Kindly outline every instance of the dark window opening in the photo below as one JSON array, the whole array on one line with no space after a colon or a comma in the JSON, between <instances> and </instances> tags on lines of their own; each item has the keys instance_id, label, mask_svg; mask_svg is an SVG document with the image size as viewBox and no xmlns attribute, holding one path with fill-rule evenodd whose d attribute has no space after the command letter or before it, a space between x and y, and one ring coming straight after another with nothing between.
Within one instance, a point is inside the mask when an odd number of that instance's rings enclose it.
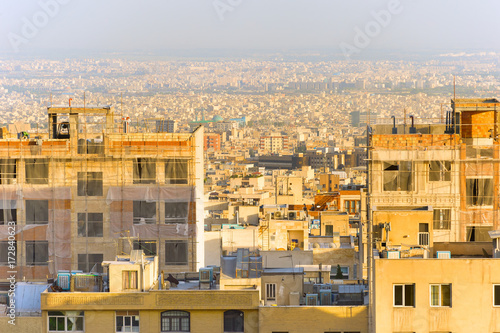
<instances>
[{"instance_id":1,"label":"dark window opening","mask_svg":"<svg viewBox=\"0 0 500 333\"><path fill-rule=\"evenodd\" d=\"M26 208L25 206L26 218L26 224L47 224L49 221L49 205L48 200L25 200Z\"/></svg>"},{"instance_id":2,"label":"dark window opening","mask_svg":"<svg viewBox=\"0 0 500 333\"><path fill-rule=\"evenodd\" d=\"M188 241L165 241L165 265L188 265Z\"/></svg>"},{"instance_id":3,"label":"dark window opening","mask_svg":"<svg viewBox=\"0 0 500 333\"><path fill-rule=\"evenodd\" d=\"M14 184L17 176L16 161L15 159L0 159L0 184Z\"/></svg>"},{"instance_id":4,"label":"dark window opening","mask_svg":"<svg viewBox=\"0 0 500 333\"><path fill-rule=\"evenodd\" d=\"M133 165L133 184L152 184L156 183L156 163L154 159L148 158L137 158Z\"/></svg>"},{"instance_id":5,"label":"dark window opening","mask_svg":"<svg viewBox=\"0 0 500 333\"><path fill-rule=\"evenodd\" d=\"M156 224L156 202L138 201L133 201L133 224L143 224L145 223L150 224Z\"/></svg>"},{"instance_id":6,"label":"dark window opening","mask_svg":"<svg viewBox=\"0 0 500 333\"><path fill-rule=\"evenodd\" d=\"M41 266L48 265L49 256L48 253L48 241L26 241L26 265L31 266Z\"/></svg>"},{"instance_id":7,"label":"dark window opening","mask_svg":"<svg viewBox=\"0 0 500 333\"><path fill-rule=\"evenodd\" d=\"M103 237L103 213L78 213L78 236L83 237Z\"/></svg>"},{"instance_id":8,"label":"dark window opening","mask_svg":"<svg viewBox=\"0 0 500 333\"><path fill-rule=\"evenodd\" d=\"M10 263L16 265L17 263L17 243L14 239L14 241L0 241L0 265L7 265Z\"/></svg>"},{"instance_id":9,"label":"dark window opening","mask_svg":"<svg viewBox=\"0 0 500 333\"><path fill-rule=\"evenodd\" d=\"M47 159L25 159L25 171L26 183L31 184L48 184L49 172L49 165Z\"/></svg>"},{"instance_id":10,"label":"dark window opening","mask_svg":"<svg viewBox=\"0 0 500 333\"><path fill-rule=\"evenodd\" d=\"M78 196L103 196L103 172L78 172Z\"/></svg>"},{"instance_id":11,"label":"dark window opening","mask_svg":"<svg viewBox=\"0 0 500 333\"><path fill-rule=\"evenodd\" d=\"M234 332L244 332L244 314L242 311L234 310L224 311L224 331L225 333Z\"/></svg>"},{"instance_id":12,"label":"dark window opening","mask_svg":"<svg viewBox=\"0 0 500 333\"><path fill-rule=\"evenodd\" d=\"M189 312L183 311L166 311L161 313L161 332L190 332L190 316Z\"/></svg>"},{"instance_id":13,"label":"dark window opening","mask_svg":"<svg viewBox=\"0 0 500 333\"><path fill-rule=\"evenodd\" d=\"M436 231L438 229L445 230L450 230L451 228L451 209L441 209L437 208L439 209L434 209L433 214L433 227Z\"/></svg>"},{"instance_id":14,"label":"dark window opening","mask_svg":"<svg viewBox=\"0 0 500 333\"><path fill-rule=\"evenodd\" d=\"M429 164L429 181L451 181L451 162L449 161L430 161Z\"/></svg>"},{"instance_id":15,"label":"dark window opening","mask_svg":"<svg viewBox=\"0 0 500 333\"><path fill-rule=\"evenodd\" d=\"M156 255L157 253L157 248L156 241L148 240L134 240L133 243L133 249L136 250L143 250L144 254L149 256L152 255Z\"/></svg>"},{"instance_id":16,"label":"dark window opening","mask_svg":"<svg viewBox=\"0 0 500 333\"><path fill-rule=\"evenodd\" d=\"M84 272L93 272L102 273L103 269L101 264L103 260L103 254L78 254L78 269L83 271Z\"/></svg>"},{"instance_id":17,"label":"dark window opening","mask_svg":"<svg viewBox=\"0 0 500 333\"><path fill-rule=\"evenodd\" d=\"M165 202L165 223L187 223L188 214L189 208L189 202Z\"/></svg>"},{"instance_id":18,"label":"dark window opening","mask_svg":"<svg viewBox=\"0 0 500 333\"><path fill-rule=\"evenodd\" d=\"M493 205L493 178L474 178L472 179L466 179L466 199L467 205L480 206L485 205L489 206Z\"/></svg>"},{"instance_id":19,"label":"dark window opening","mask_svg":"<svg viewBox=\"0 0 500 333\"><path fill-rule=\"evenodd\" d=\"M384 180L383 189L385 191L413 191L413 178L412 161L395 161L393 162L383 162L383 176Z\"/></svg>"},{"instance_id":20,"label":"dark window opening","mask_svg":"<svg viewBox=\"0 0 500 333\"><path fill-rule=\"evenodd\" d=\"M165 162L165 178L167 184L188 184L188 160L178 160L170 159Z\"/></svg>"},{"instance_id":21,"label":"dark window opening","mask_svg":"<svg viewBox=\"0 0 500 333\"><path fill-rule=\"evenodd\" d=\"M491 239L488 232L492 230L492 226L468 226L467 228L466 226L467 240L469 242L489 242L492 240Z\"/></svg>"},{"instance_id":22,"label":"dark window opening","mask_svg":"<svg viewBox=\"0 0 500 333\"><path fill-rule=\"evenodd\" d=\"M10 221L15 223L13 224L17 224L17 208L16 210L17 202L14 200L3 200L3 202L0 202L2 209L0 209L0 225L8 225Z\"/></svg>"}]
</instances>

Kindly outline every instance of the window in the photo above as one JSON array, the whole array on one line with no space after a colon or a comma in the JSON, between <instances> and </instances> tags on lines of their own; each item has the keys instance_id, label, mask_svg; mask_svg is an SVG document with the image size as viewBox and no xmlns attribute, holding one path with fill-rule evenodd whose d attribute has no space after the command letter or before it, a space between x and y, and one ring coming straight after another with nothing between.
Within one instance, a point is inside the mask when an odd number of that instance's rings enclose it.
<instances>
[{"instance_id":1,"label":"window","mask_svg":"<svg viewBox=\"0 0 500 333\"><path fill-rule=\"evenodd\" d=\"M100 155L104 154L104 145L102 139L95 139L91 140L79 139L78 142L78 154L100 154Z\"/></svg>"},{"instance_id":2,"label":"window","mask_svg":"<svg viewBox=\"0 0 500 333\"><path fill-rule=\"evenodd\" d=\"M188 265L188 241L165 241L165 265Z\"/></svg>"},{"instance_id":3,"label":"window","mask_svg":"<svg viewBox=\"0 0 500 333\"><path fill-rule=\"evenodd\" d=\"M165 311L161 313L161 332L190 332L190 313L185 311Z\"/></svg>"},{"instance_id":4,"label":"window","mask_svg":"<svg viewBox=\"0 0 500 333\"><path fill-rule=\"evenodd\" d=\"M349 279L349 266L332 265L330 274L330 278L333 279ZM339 270L340 267L340 272Z\"/></svg>"},{"instance_id":5,"label":"window","mask_svg":"<svg viewBox=\"0 0 500 333\"><path fill-rule=\"evenodd\" d=\"M451 307L451 284L431 284L430 287L430 305L434 307Z\"/></svg>"},{"instance_id":6,"label":"window","mask_svg":"<svg viewBox=\"0 0 500 333\"><path fill-rule=\"evenodd\" d=\"M274 283L266 283L266 300L276 300L276 284Z\"/></svg>"},{"instance_id":7,"label":"window","mask_svg":"<svg viewBox=\"0 0 500 333\"><path fill-rule=\"evenodd\" d=\"M125 290L130 289L134 289L134 290L138 288L137 273L137 271L122 271L122 289Z\"/></svg>"},{"instance_id":8,"label":"window","mask_svg":"<svg viewBox=\"0 0 500 333\"><path fill-rule=\"evenodd\" d=\"M47 224L49 221L49 205L48 200L25 200L26 205L25 209L26 215L26 224Z\"/></svg>"},{"instance_id":9,"label":"window","mask_svg":"<svg viewBox=\"0 0 500 333\"><path fill-rule=\"evenodd\" d=\"M242 311L234 310L224 311L224 332L244 332L244 314Z\"/></svg>"},{"instance_id":10,"label":"window","mask_svg":"<svg viewBox=\"0 0 500 333\"><path fill-rule=\"evenodd\" d=\"M428 246L429 244L430 236L429 231L429 227L428 223L419 223L418 243L418 245L423 246Z\"/></svg>"},{"instance_id":11,"label":"window","mask_svg":"<svg viewBox=\"0 0 500 333\"><path fill-rule=\"evenodd\" d=\"M101 264L103 260L103 254L78 254L78 270L82 270L84 272L93 272L102 273L103 269Z\"/></svg>"},{"instance_id":12,"label":"window","mask_svg":"<svg viewBox=\"0 0 500 333\"><path fill-rule=\"evenodd\" d=\"M0 241L0 266L4 265L8 265L10 263L16 265L17 265L17 242L15 241Z\"/></svg>"},{"instance_id":13,"label":"window","mask_svg":"<svg viewBox=\"0 0 500 333\"><path fill-rule=\"evenodd\" d=\"M10 221L15 223L13 224L17 224L17 211L16 207L17 205L17 201L13 200L3 200L1 202L0 200L0 205L2 208L0 210L0 225L8 225Z\"/></svg>"},{"instance_id":14,"label":"window","mask_svg":"<svg viewBox=\"0 0 500 333\"><path fill-rule=\"evenodd\" d=\"M78 237L103 237L103 213L78 213Z\"/></svg>"},{"instance_id":15,"label":"window","mask_svg":"<svg viewBox=\"0 0 500 333\"><path fill-rule=\"evenodd\" d=\"M415 306L415 284L395 284L393 289L394 299L394 307L411 307Z\"/></svg>"},{"instance_id":16,"label":"window","mask_svg":"<svg viewBox=\"0 0 500 333\"><path fill-rule=\"evenodd\" d=\"M38 266L47 265L48 259L49 259L48 252L48 241L26 241L26 265L31 266Z\"/></svg>"},{"instance_id":17,"label":"window","mask_svg":"<svg viewBox=\"0 0 500 333\"><path fill-rule=\"evenodd\" d=\"M77 176L78 178L78 196L103 196L103 172L78 172Z\"/></svg>"},{"instance_id":18,"label":"window","mask_svg":"<svg viewBox=\"0 0 500 333\"><path fill-rule=\"evenodd\" d=\"M165 223L187 223L188 214L189 206L189 202L165 202Z\"/></svg>"},{"instance_id":19,"label":"window","mask_svg":"<svg viewBox=\"0 0 500 333\"><path fill-rule=\"evenodd\" d=\"M429 164L429 181L451 181L451 162L449 161L430 161Z\"/></svg>"},{"instance_id":20,"label":"window","mask_svg":"<svg viewBox=\"0 0 500 333\"><path fill-rule=\"evenodd\" d=\"M16 171L16 160L14 159L0 159L0 184L14 184L15 182L17 169Z\"/></svg>"},{"instance_id":21,"label":"window","mask_svg":"<svg viewBox=\"0 0 500 333\"><path fill-rule=\"evenodd\" d=\"M392 162L383 162L383 191L413 191L412 172L412 161L394 161Z\"/></svg>"},{"instance_id":22,"label":"window","mask_svg":"<svg viewBox=\"0 0 500 333\"><path fill-rule=\"evenodd\" d=\"M156 183L156 163L154 159L148 158L137 158L133 165L133 184L152 184Z\"/></svg>"},{"instance_id":23,"label":"window","mask_svg":"<svg viewBox=\"0 0 500 333\"><path fill-rule=\"evenodd\" d=\"M142 224L146 223L151 224L156 224L156 202L138 201L133 201L133 224Z\"/></svg>"},{"instance_id":24,"label":"window","mask_svg":"<svg viewBox=\"0 0 500 333\"><path fill-rule=\"evenodd\" d=\"M486 205L489 206L493 205L493 178L473 178L471 179L466 179L466 201L467 205L480 206Z\"/></svg>"},{"instance_id":25,"label":"window","mask_svg":"<svg viewBox=\"0 0 500 333\"><path fill-rule=\"evenodd\" d=\"M433 226L434 230L439 230L437 229L446 230L450 230L451 228L451 209L447 209L437 208L433 210Z\"/></svg>"},{"instance_id":26,"label":"window","mask_svg":"<svg viewBox=\"0 0 500 333\"><path fill-rule=\"evenodd\" d=\"M469 242L490 242L491 240L489 233L493 228L492 226L467 226L466 228L467 240Z\"/></svg>"},{"instance_id":27,"label":"window","mask_svg":"<svg viewBox=\"0 0 500 333\"><path fill-rule=\"evenodd\" d=\"M360 205L360 201L352 200L346 200L345 202L344 200L345 212L347 212L349 214L356 214L359 210Z\"/></svg>"},{"instance_id":28,"label":"window","mask_svg":"<svg viewBox=\"0 0 500 333\"><path fill-rule=\"evenodd\" d=\"M25 173L26 183L31 184L48 184L49 172L49 168L47 159L25 159Z\"/></svg>"},{"instance_id":29,"label":"window","mask_svg":"<svg viewBox=\"0 0 500 333\"><path fill-rule=\"evenodd\" d=\"M49 332L84 332L84 311L48 311L48 322Z\"/></svg>"},{"instance_id":30,"label":"window","mask_svg":"<svg viewBox=\"0 0 500 333\"><path fill-rule=\"evenodd\" d=\"M496 306L500 306L500 285L496 284L498 285L493 285L493 305Z\"/></svg>"},{"instance_id":31,"label":"window","mask_svg":"<svg viewBox=\"0 0 500 333\"><path fill-rule=\"evenodd\" d=\"M139 311L116 311L116 332L139 332Z\"/></svg>"},{"instance_id":32,"label":"window","mask_svg":"<svg viewBox=\"0 0 500 333\"><path fill-rule=\"evenodd\" d=\"M144 254L149 256L150 255L156 255L157 253L156 241L150 240L134 240L133 243L133 249L136 250L143 250Z\"/></svg>"},{"instance_id":33,"label":"window","mask_svg":"<svg viewBox=\"0 0 500 333\"><path fill-rule=\"evenodd\" d=\"M172 159L168 159L165 163L165 178L167 184L188 184L188 160Z\"/></svg>"},{"instance_id":34,"label":"window","mask_svg":"<svg viewBox=\"0 0 500 333\"><path fill-rule=\"evenodd\" d=\"M325 236L333 236L333 225L325 225Z\"/></svg>"}]
</instances>

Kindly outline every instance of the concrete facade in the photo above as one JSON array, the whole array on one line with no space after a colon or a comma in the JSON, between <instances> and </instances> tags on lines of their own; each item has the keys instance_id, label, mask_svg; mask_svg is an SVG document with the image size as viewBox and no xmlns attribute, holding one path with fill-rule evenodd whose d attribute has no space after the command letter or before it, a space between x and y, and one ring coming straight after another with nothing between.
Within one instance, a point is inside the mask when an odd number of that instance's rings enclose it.
<instances>
[{"instance_id":1,"label":"concrete facade","mask_svg":"<svg viewBox=\"0 0 500 333\"><path fill-rule=\"evenodd\" d=\"M7 222L16 223L17 259L17 279L40 280L52 277L60 270L100 270L100 261L113 260L117 254L130 253L131 247L141 248L146 243L153 244L160 260L160 268L166 271L194 271L204 266L203 215L203 127L192 133L124 133L115 122L113 107L49 107L49 133L40 133L37 138L22 139L6 138L0 140L1 176L1 196L6 204L3 210L5 224L0 226L0 245L6 245L9 231ZM0 276L6 277L7 266L0 266ZM90 122L92 118L99 118L102 122ZM180 249L175 255L172 251L176 246Z\"/></svg>"},{"instance_id":2,"label":"concrete facade","mask_svg":"<svg viewBox=\"0 0 500 333\"><path fill-rule=\"evenodd\" d=\"M375 263L375 302L374 306L376 327L376 333L403 332L496 332L500 331L500 307L494 305L494 285L499 285L500 267L495 259L377 259ZM431 286L450 285L450 305L444 305L443 298L447 297L442 291L441 306L431 306ZM395 306L395 285L410 285L409 294L414 294L414 298L405 306ZM434 290L439 291L439 287Z\"/></svg>"}]
</instances>

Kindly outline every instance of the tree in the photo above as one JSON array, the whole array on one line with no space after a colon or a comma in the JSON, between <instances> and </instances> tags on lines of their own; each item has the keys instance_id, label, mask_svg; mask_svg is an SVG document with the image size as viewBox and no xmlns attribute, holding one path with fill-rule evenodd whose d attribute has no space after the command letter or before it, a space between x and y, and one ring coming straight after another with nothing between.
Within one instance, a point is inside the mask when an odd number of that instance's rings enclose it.
<instances>
[{"instance_id":1,"label":"tree","mask_svg":"<svg viewBox=\"0 0 500 333\"><path fill-rule=\"evenodd\" d=\"M344 278L340 265L337 265L337 271L335 276L334 279L342 279Z\"/></svg>"}]
</instances>

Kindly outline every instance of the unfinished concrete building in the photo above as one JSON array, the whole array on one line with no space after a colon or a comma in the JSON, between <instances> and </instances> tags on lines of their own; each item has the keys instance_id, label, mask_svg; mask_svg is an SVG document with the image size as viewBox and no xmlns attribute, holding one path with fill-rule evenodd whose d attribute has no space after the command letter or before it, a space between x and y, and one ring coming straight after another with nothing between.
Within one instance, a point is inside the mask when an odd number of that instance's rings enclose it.
<instances>
[{"instance_id":1,"label":"unfinished concrete building","mask_svg":"<svg viewBox=\"0 0 500 333\"><path fill-rule=\"evenodd\" d=\"M18 279L37 280L52 277L60 270L102 271L101 261L114 259L118 254L129 253L133 249L141 249L148 254L159 255L160 269L166 271L194 271L204 266L203 213L203 127L198 128L192 133L173 133L159 132L152 126L142 130L138 127L131 131L129 120L115 116L113 106L69 106L48 106L48 133L4 135L0 142L0 193L1 197L0 224L0 276L7 277L7 271L16 271ZM15 257L11 258L9 238L15 229ZM15 269L9 266L13 262Z\"/></svg>"},{"instance_id":2,"label":"unfinished concrete building","mask_svg":"<svg viewBox=\"0 0 500 333\"><path fill-rule=\"evenodd\" d=\"M500 103L495 99L456 99L451 101L451 108L446 117L446 124L409 126L396 125L392 128L385 126L375 126L370 143L370 207L376 211L421 210L433 210L432 227L425 221L421 221L417 239L405 245L428 247L432 242L491 242L487 231L499 229L498 211L499 207L499 161L498 114ZM408 233L397 231L404 235L409 234Z\"/></svg>"}]
</instances>

